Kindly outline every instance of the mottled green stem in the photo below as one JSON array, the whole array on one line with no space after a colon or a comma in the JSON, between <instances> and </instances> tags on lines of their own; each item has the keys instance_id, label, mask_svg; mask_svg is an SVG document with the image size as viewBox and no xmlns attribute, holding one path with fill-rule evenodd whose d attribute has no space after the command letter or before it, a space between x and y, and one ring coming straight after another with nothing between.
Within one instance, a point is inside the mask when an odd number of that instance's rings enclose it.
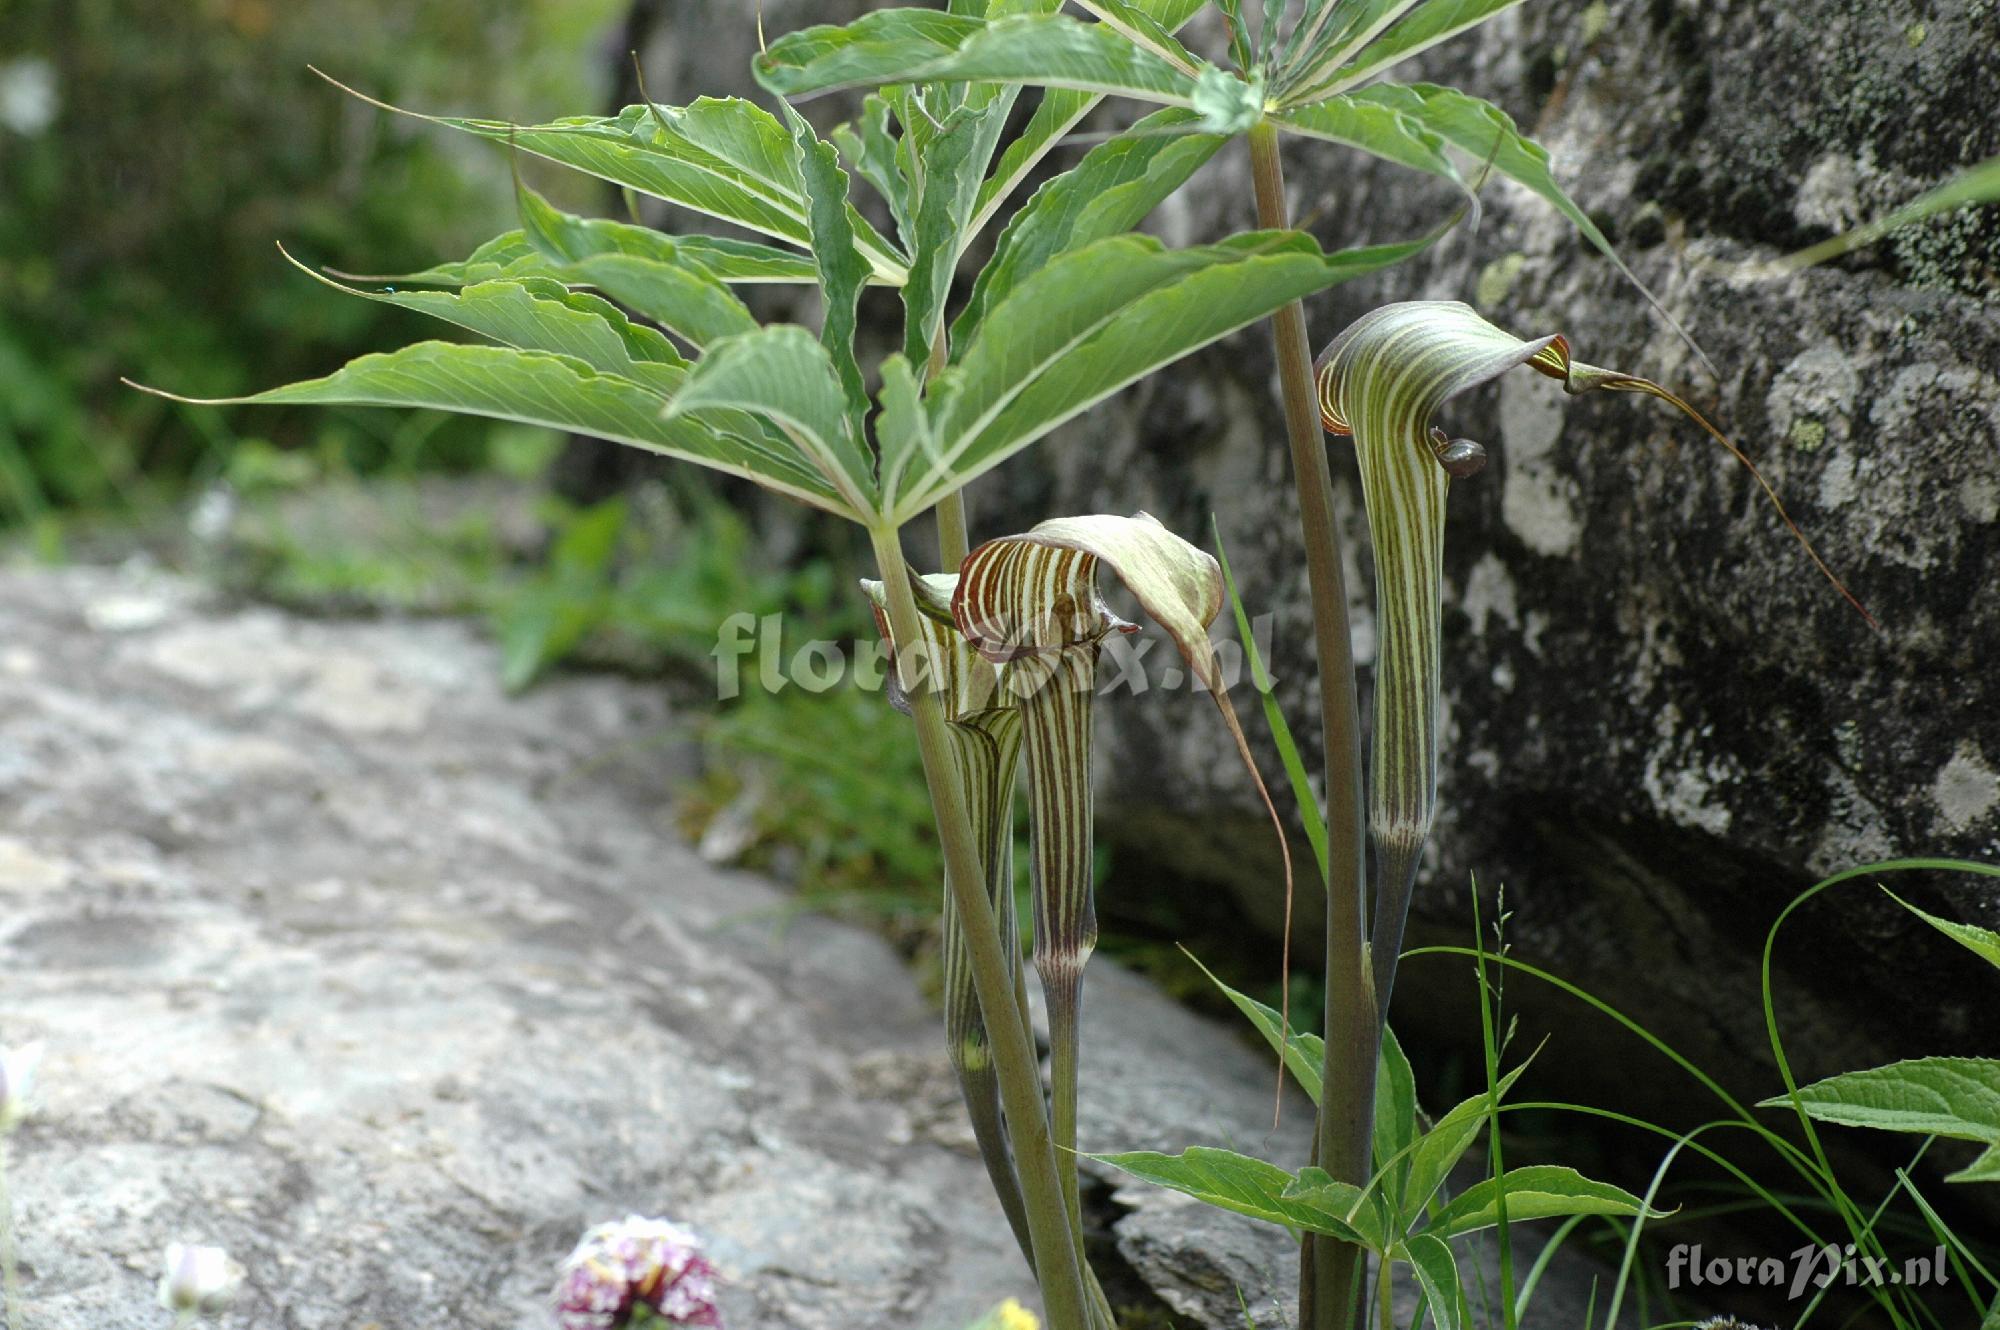
<instances>
[{"instance_id":1,"label":"mottled green stem","mask_svg":"<svg viewBox=\"0 0 2000 1330\"><path fill-rule=\"evenodd\" d=\"M1026 1205L1035 1270L1051 1330L1083 1330L1095 1320L1087 1311L1081 1256L1068 1221L1043 1104L1038 1064L1025 1029L1016 1021L996 1018L1013 1007L1013 985L955 767L939 697L918 675L909 654L899 658L946 862L948 885L965 927L968 955L981 1008L987 1014L1003 1104ZM897 531L878 529L870 533L888 604L893 640L914 642L924 640Z\"/></svg>"},{"instance_id":2,"label":"mottled green stem","mask_svg":"<svg viewBox=\"0 0 2000 1330\"><path fill-rule=\"evenodd\" d=\"M936 524L940 556L939 571L946 573L957 572L969 553L969 526L964 486L960 486L938 502L933 511ZM941 319L932 342L925 369L926 384L933 381L943 372L949 357L947 328Z\"/></svg>"},{"instance_id":3,"label":"mottled green stem","mask_svg":"<svg viewBox=\"0 0 2000 1330\"><path fill-rule=\"evenodd\" d=\"M1364 1186L1369 1178L1379 1023L1366 949L1362 766L1355 675L1340 546L1302 302L1294 301L1273 315L1273 330L1312 598L1321 696L1328 844L1325 1037L1326 1051L1315 1151L1320 1163L1335 1179ZM1307 1330L1345 1330L1363 1316L1361 1248L1324 1235L1308 1237L1303 1251L1300 1325ZM1276 128L1265 121L1248 134L1259 223L1268 229L1290 226Z\"/></svg>"},{"instance_id":4,"label":"mottled green stem","mask_svg":"<svg viewBox=\"0 0 2000 1330\"><path fill-rule=\"evenodd\" d=\"M940 570L947 573L957 571L969 552L968 520L963 488L954 491L939 501L934 510L937 525L940 554Z\"/></svg>"}]
</instances>

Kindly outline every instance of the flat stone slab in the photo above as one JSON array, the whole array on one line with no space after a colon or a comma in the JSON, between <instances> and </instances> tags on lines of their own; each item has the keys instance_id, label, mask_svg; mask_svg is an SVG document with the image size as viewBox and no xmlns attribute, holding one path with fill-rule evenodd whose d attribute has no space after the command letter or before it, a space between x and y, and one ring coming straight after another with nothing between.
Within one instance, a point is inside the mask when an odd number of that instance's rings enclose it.
<instances>
[{"instance_id":1,"label":"flat stone slab","mask_svg":"<svg viewBox=\"0 0 2000 1330\"><path fill-rule=\"evenodd\" d=\"M674 830L669 800L689 761L662 690L611 676L562 676L518 699L502 694L494 651L467 625L437 620L318 620L215 600L197 585L145 569L0 570L0 1043L47 1042L38 1111L9 1141L29 1324L39 1330L158 1330L152 1287L167 1242L217 1242L249 1268L245 1293L225 1323L309 1330L545 1328L555 1267L588 1225L634 1213L668 1216L704 1234L737 1330L959 1330L1008 1295L1033 1304L1033 1286L978 1161L942 1048L941 1022L892 948L874 934L804 913L774 884L706 864ZM1293 1092L1272 1127L1276 1067L1233 1027L1188 1012L1143 980L1098 959L1089 972L1080 1146L1091 1153L1218 1144L1298 1167L1306 1161L1311 1106ZM1205 1207L1092 1164L1091 1212L1120 1257L1184 1327L1290 1326L1297 1250L1283 1230Z\"/></svg>"},{"instance_id":2,"label":"flat stone slab","mask_svg":"<svg viewBox=\"0 0 2000 1330\"><path fill-rule=\"evenodd\" d=\"M83 570L0 572L0 1042L48 1041L39 1111L10 1142L29 1324L49 1330L161 1325L151 1290L164 1244L180 1239L224 1244L250 1271L234 1324L323 1328L543 1327L555 1267L587 1225L631 1212L672 1215L706 1235L733 1325L755 1327L962 1326L1004 1297L1033 1291L959 1119L936 1019L893 950L872 934L795 912L774 885L703 864L671 829L667 799L679 773L659 691L615 678L560 679L519 700L502 695L494 653L467 627L446 622L320 622L207 603L193 585L142 573Z\"/></svg>"}]
</instances>

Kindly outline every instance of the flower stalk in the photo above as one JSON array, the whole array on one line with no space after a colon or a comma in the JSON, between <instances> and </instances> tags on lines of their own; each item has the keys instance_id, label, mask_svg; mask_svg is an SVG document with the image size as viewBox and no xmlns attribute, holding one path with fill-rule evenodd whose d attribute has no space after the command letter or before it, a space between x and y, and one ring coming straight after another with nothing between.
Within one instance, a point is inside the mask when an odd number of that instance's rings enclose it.
<instances>
[{"instance_id":1,"label":"flower stalk","mask_svg":"<svg viewBox=\"0 0 2000 1330\"><path fill-rule=\"evenodd\" d=\"M896 669L909 701L946 861L947 885L964 926L966 953L980 1007L985 1016L1027 1216L1034 1268L1053 1330L1080 1330L1094 1322L1086 1310L1082 1258L1069 1223L1042 1098L1040 1076L1026 1027L1001 1013L1016 1012L1015 991L955 763L940 699L907 654L898 657ZM870 531L895 639L920 641L922 627L896 529L876 526Z\"/></svg>"},{"instance_id":2,"label":"flower stalk","mask_svg":"<svg viewBox=\"0 0 2000 1330\"><path fill-rule=\"evenodd\" d=\"M1357 692L1340 544L1302 301L1293 301L1271 317L1305 549L1319 669L1328 851L1324 1073L1314 1149L1315 1161L1337 1180L1360 1185L1368 1182L1379 1035L1378 1007L1367 954L1363 829L1363 790ZM1301 1325L1313 1330L1343 1330L1362 1314L1362 1249L1328 1236L1312 1235L1302 1248ZM1259 224L1271 229L1290 225L1277 132L1267 120L1247 134Z\"/></svg>"},{"instance_id":3,"label":"flower stalk","mask_svg":"<svg viewBox=\"0 0 2000 1330\"><path fill-rule=\"evenodd\" d=\"M888 623L883 585L872 580L862 583L892 657L910 654L942 700L947 736L1007 964L1018 976L1020 948L1012 894L1012 806L1022 742L1022 712L1001 694L1001 670L979 657L940 613L957 578L948 575L922 579L915 589L920 605L919 640L898 639ZM1024 1256L1033 1265L1032 1244L1019 1182L1006 1133L991 1038L975 987L964 920L947 883L943 891L940 941L947 1051L985 1166ZM908 715L911 706L896 674L890 674L891 703Z\"/></svg>"}]
</instances>

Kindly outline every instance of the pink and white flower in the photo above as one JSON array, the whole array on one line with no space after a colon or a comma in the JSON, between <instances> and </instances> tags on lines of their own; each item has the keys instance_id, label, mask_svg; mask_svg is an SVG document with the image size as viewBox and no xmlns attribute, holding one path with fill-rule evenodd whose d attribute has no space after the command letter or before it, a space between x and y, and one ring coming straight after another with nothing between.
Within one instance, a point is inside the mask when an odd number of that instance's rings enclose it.
<instances>
[{"instance_id":1,"label":"pink and white flower","mask_svg":"<svg viewBox=\"0 0 2000 1330\"><path fill-rule=\"evenodd\" d=\"M643 1307L670 1326L720 1330L723 1324L715 1299L713 1266L699 1254L699 1241L694 1234L666 1220L633 1215L620 1222L601 1225L590 1230L562 1266L555 1293L558 1330L616 1330L631 1323L635 1311Z\"/></svg>"}]
</instances>

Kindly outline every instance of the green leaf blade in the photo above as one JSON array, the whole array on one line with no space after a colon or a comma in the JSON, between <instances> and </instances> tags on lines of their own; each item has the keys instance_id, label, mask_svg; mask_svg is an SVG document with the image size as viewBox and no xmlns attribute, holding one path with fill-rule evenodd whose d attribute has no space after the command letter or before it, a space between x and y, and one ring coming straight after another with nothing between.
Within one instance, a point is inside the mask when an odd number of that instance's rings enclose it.
<instances>
[{"instance_id":1,"label":"green leaf blade","mask_svg":"<svg viewBox=\"0 0 2000 1330\"><path fill-rule=\"evenodd\" d=\"M1335 1182L1315 1168L1296 1176L1273 1164L1225 1150L1191 1146L1175 1157L1147 1151L1086 1156L1149 1182L1186 1194L1218 1207L1295 1230L1317 1232L1369 1246L1363 1214L1368 1208L1359 1189ZM1312 1176L1297 1194L1291 1194L1308 1172Z\"/></svg>"},{"instance_id":2,"label":"green leaf blade","mask_svg":"<svg viewBox=\"0 0 2000 1330\"><path fill-rule=\"evenodd\" d=\"M1459 1330L1465 1323L1464 1302L1457 1264L1448 1244L1436 1235L1420 1233L1411 1236L1400 1245L1396 1254L1411 1265L1430 1311L1431 1318L1439 1330Z\"/></svg>"},{"instance_id":3,"label":"green leaf blade","mask_svg":"<svg viewBox=\"0 0 2000 1330\"><path fill-rule=\"evenodd\" d=\"M1323 255L1311 238L1295 232L1255 232L1211 246L1174 251L1145 236L1117 236L1068 252L1025 281L989 313L958 364L947 372L948 396L939 396L935 422L941 457L914 479L897 515L906 519L1145 374L1269 314L1289 301L1400 261L1430 244L1430 239Z\"/></svg>"},{"instance_id":4,"label":"green leaf blade","mask_svg":"<svg viewBox=\"0 0 2000 1330\"><path fill-rule=\"evenodd\" d=\"M1057 14L1015 14L984 23L957 15L949 26L929 23L921 34L914 19L884 20L883 14L913 14L927 11L885 10L833 32L810 28L811 39L787 48L784 38L757 60L756 73L765 86L786 96L811 95L851 86L939 82L999 82L1122 95L1173 105L1189 105L1195 80L1158 55L1136 45L1104 23L1082 23ZM965 34L954 49L942 49L946 28Z\"/></svg>"},{"instance_id":5,"label":"green leaf blade","mask_svg":"<svg viewBox=\"0 0 2000 1330\"><path fill-rule=\"evenodd\" d=\"M1838 1125L1944 1136L2000 1146L2000 1060L1950 1057L1929 1057L1903 1061L1867 1070L1842 1074L1800 1088L1796 1095L1805 1112L1815 1120ZM1790 1096L1776 1096L1761 1102L1760 1107L1791 1107Z\"/></svg>"},{"instance_id":6,"label":"green leaf blade","mask_svg":"<svg viewBox=\"0 0 2000 1330\"><path fill-rule=\"evenodd\" d=\"M820 341L835 370L846 404L851 456L842 462L851 472L855 458L861 457L869 399L854 348L858 322L858 297L871 269L860 249L854 223L858 218L849 202L849 178L841 168L836 147L819 139L804 119L787 103L782 107L793 128L796 159L808 201L812 248L819 268L823 313ZM864 493L873 483L865 463L857 479Z\"/></svg>"},{"instance_id":7,"label":"green leaf blade","mask_svg":"<svg viewBox=\"0 0 2000 1330\"><path fill-rule=\"evenodd\" d=\"M1426 1232L1436 1239L1451 1238L1498 1225L1503 1193L1508 1224L1576 1215L1635 1216L1660 1217L1661 1212L1649 1210L1640 1198L1613 1185L1588 1179L1568 1167L1538 1165L1514 1169L1497 1178L1488 1178L1457 1195L1436 1214Z\"/></svg>"},{"instance_id":8,"label":"green leaf blade","mask_svg":"<svg viewBox=\"0 0 2000 1330\"><path fill-rule=\"evenodd\" d=\"M2000 968L2000 933L1974 925L1944 919L1930 914L1912 905L1891 893L1886 893L1894 900L1937 930L1995 966Z\"/></svg>"},{"instance_id":9,"label":"green leaf blade","mask_svg":"<svg viewBox=\"0 0 2000 1330\"><path fill-rule=\"evenodd\" d=\"M633 190L809 249L812 242L810 205L790 134L775 116L752 103L736 98L703 98L685 107L632 106L613 117L570 117L539 125L519 126L500 121L432 116L437 122L514 147ZM894 285L904 280L902 259L857 213L849 219L877 277Z\"/></svg>"},{"instance_id":10,"label":"green leaf blade","mask_svg":"<svg viewBox=\"0 0 2000 1330\"><path fill-rule=\"evenodd\" d=\"M1360 149L1388 161L1449 180L1461 189L1466 188L1461 174L1444 149L1445 138L1397 106L1367 95L1337 96L1279 113L1274 117L1280 125L1291 132Z\"/></svg>"},{"instance_id":11,"label":"green leaf blade","mask_svg":"<svg viewBox=\"0 0 2000 1330\"><path fill-rule=\"evenodd\" d=\"M719 410L744 412L778 421L857 511L869 511L874 482L869 463L850 431L845 399L832 358L808 330L792 325L774 325L719 341L696 365L663 417L669 421Z\"/></svg>"},{"instance_id":12,"label":"green leaf blade","mask_svg":"<svg viewBox=\"0 0 2000 1330\"><path fill-rule=\"evenodd\" d=\"M668 422L661 417L667 398L647 387L597 371L572 357L497 347L425 341L394 352L361 357L326 377L214 403L344 405L430 408L559 428L627 444L749 479L800 501L858 521L859 514L798 459L777 455L759 443L695 421Z\"/></svg>"},{"instance_id":13,"label":"green leaf blade","mask_svg":"<svg viewBox=\"0 0 2000 1330\"><path fill-rule=\"evenodd\" d=\"M1093 148L1077 165L1046 183L1014 214L996 242L993 258L981 269L966 306L953 326L953 339L960 344L969 339L987 313L1026 278L1069 249L1132 230L1220 149L1224 136L1196 132L1193 112L1169 108L1142 119L1131 131Z\"/></svg>"}]
</instances>

